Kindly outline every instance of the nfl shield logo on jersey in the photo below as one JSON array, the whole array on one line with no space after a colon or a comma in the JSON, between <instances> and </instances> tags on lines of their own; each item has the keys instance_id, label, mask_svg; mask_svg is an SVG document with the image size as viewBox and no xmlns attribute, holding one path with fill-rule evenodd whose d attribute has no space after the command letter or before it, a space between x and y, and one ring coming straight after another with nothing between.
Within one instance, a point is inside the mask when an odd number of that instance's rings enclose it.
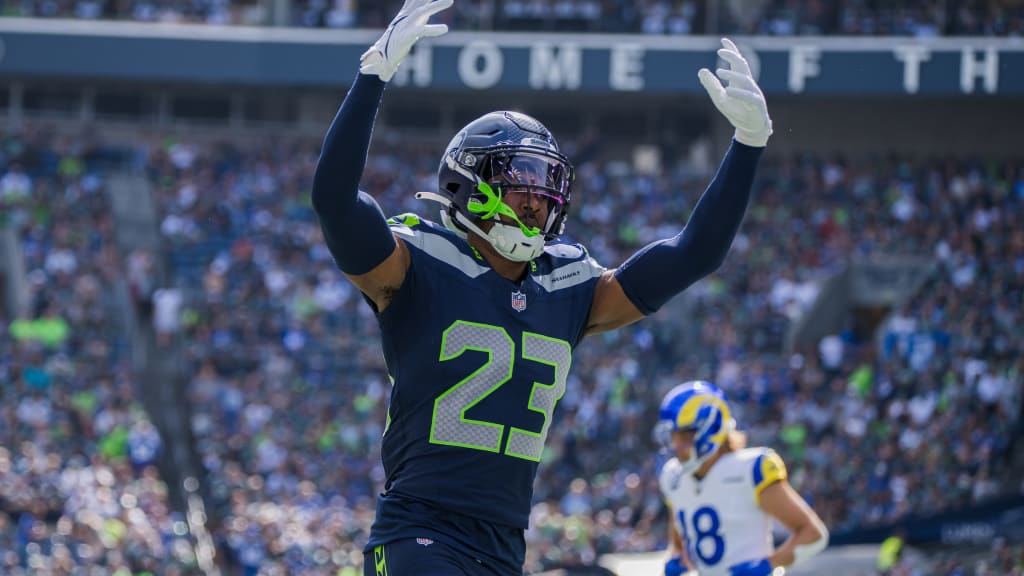
<instances>
[{"instance_id":1,"label":"nfl shield logo on jersey","mask_svg":"<svg viewBox=\"0 0 1024 576\"><path fill-rule=\"evenodd\" d=\"M511 296L511 302L512 308L518 312L523 312L526 308L526 295L520 291L514 291Z\"/></svg>"}]
</instances>

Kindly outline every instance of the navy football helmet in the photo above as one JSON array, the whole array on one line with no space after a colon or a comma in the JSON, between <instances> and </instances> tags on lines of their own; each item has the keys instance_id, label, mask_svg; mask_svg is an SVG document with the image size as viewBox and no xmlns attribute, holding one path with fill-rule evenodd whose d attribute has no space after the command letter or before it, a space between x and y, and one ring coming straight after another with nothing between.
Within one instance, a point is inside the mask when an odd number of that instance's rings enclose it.
<instances>
[{"instance_id":1,"label":"navy football helmet","mask_svg":"<svg viewBox=\"0 0 1024 576\"><path fill-rule=\"evenodd\" d=\"M416 197L437 201L442 204L441 219L446 226L462 236L471 231L485 238L505 257L519 261L532 260L543 251L544 242L558 237L563 231L571 200L571 186L575 172L568 159L562 155L552 134L536 119L518 112L499 111L487 114L473 121L459 131L447 146L438 169L438 194L420 192ZM539 227L529 227L520 222L516 214L501 199L511 191L539 196L547 201L548 217ZM491 232L484 233L476 224L483 220L495 220ZM497 215L504 215L519 225L501 222Z\"/></svg>"}]
</instances>

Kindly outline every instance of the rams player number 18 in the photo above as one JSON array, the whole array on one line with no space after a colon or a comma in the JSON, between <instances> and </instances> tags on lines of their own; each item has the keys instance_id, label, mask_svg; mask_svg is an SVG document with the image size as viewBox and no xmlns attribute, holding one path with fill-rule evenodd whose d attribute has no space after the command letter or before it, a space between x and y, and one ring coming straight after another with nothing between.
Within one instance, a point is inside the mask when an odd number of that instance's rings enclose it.
<instances>
[{"instance_id":1,"label":"rams player number 18","mask_svg":"<svg viewBox=\"0 0 1024 576\"><path fill-rule=\"evenodd\" d=\"M659 478L660 489L671 514L669 556L665 569L665 576L680 576L695 571L702 576L764 576L783 574L784 568L816 555L827 545L828 531L818 516L788 483L785 465L777 454L769 448L746 448L745 436L737 431L724 393L711 382L693 381L675 386L661 402L657 434L673 456L662 466ZM793 533L780 547L773 547L772 526L776 519Z\"/></svg>"}]
</instances>

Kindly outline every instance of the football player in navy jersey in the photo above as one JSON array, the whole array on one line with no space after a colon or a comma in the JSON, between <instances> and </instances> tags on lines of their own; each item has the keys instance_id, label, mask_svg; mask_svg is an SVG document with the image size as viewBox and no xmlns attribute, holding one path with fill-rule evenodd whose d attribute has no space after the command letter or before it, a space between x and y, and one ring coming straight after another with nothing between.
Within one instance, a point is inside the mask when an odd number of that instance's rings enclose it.
<instances>
[{"instance_id":1,"label":"football player in navy jersey","mask_svg":"<svg viewBox=\"0 0 1024 576\"><path fill-rule=\"evenodd\" d=\"M519 575L522 570L533 483L554 409L565 391L573 350L585 335L617 329L639 320L721 265L745 213L758 160L772 131L764 98L738 49L726 38L718 54L729 67L697 74L715 106L735 127L735 137L718 171L677 236L652 243L612 270L593 261L583 246L558 240L570 208L573 168L552 135L538 120L518 112L497 111L479 117L457 133L441 154L437 190L416 194L440 207L439 224L417 214L403 214L387 220L371 195L358 190L377 112L386 85L416 40L446 33L446 26L427 23L432 15L451 6L454 0L407 0L379 40L362 55L359 72L326 135L314 177L312 200L328 247L341 271L360 289L378 317L387 367L393 383L381 453L387 481L366 548L365 574L390 576Z\"/></svg>"}]
</instances>

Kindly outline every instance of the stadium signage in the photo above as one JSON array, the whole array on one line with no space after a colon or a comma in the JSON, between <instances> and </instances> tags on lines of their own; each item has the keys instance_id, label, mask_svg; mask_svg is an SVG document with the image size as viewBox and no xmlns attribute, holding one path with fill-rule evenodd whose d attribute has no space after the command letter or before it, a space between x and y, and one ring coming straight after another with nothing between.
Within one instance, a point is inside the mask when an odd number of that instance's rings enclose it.
<instances>
[{"instance_id":1,"label":"stadium signage","mask_svg":"<svg viewBox=\"0 0 1024 576\"><path fill-rule=\"evenodd\" d=\"M960 509L927 516L912 515L902 519L898 524L906 531L908 541L921 543L936 542L952 545L991 542L994 537L1003 537L1012 541L1024 538L1024 498L1015 495L998 498L969 505ZM895 526L881 526L835 531L830 539L830 545L843 545L872 542L879 542L891 534Z\"/></svg>"},{"instance_id":2,"label":"stadium signage","mask_svg":"<svg viewBox=\"0 0 1024 576\"><path fill-rule=\"evenodd\" d=\"M349 82L360 54L380 33L374 30L310 30L16 19L0 18L0 42L5 48L0 64L1 76L85 77L139 81L296 86L344 86ZM403 64L394 83L427 90L481 91L486 90L616 93L700 93L695 70L716 65L717 38L570 34L452 33L430 43L423 43ZM766 94L847 95L903 95L960 96L1024 94L1024 40L1002 38L752 38L735 38L755 69Z\"/></svg>"},{"instance_id":3,"label":"stadium signage","mask_svg":"<svg viewBox=\"0 0 1024 576\"><path fill-rule=\"evenodd\" d=\"M945 524L941 526L941 534L940 538L941 542L949 544L966 543L977 543L990 542L996 535L996 528L992 523L980 522L969 523Z\"/></svg>"},{"instance_id":4,"label":"stadium signage","mask_svg":"<svg viewBox=\"0 0 1024 576\"><path fill-rule=\"evenodd\" d=\"M396 84L423 88L438 87L483 90L506 88L558 91L669 92L697 92L695 76L682 72L716 64L707 54L714 49L671 49L638 41L619 42L603 47L584 47L573 41L535 43L531 46L505 46L495 40L473 40L457 46L424 47L407 61L396 77ZM765 92L799 94L899 93L904 94L974 94L1021 93L1024 89L1020 79L1011 77L1013 69L1024 71L1024 53L1014 50L1005 53L997 47L967 44L939 49L905 40L887 50L830 48L828 44L795 40L784 46L755 47L748 44L742 48L755 65Z\"/></svg>"}]
</instances>

